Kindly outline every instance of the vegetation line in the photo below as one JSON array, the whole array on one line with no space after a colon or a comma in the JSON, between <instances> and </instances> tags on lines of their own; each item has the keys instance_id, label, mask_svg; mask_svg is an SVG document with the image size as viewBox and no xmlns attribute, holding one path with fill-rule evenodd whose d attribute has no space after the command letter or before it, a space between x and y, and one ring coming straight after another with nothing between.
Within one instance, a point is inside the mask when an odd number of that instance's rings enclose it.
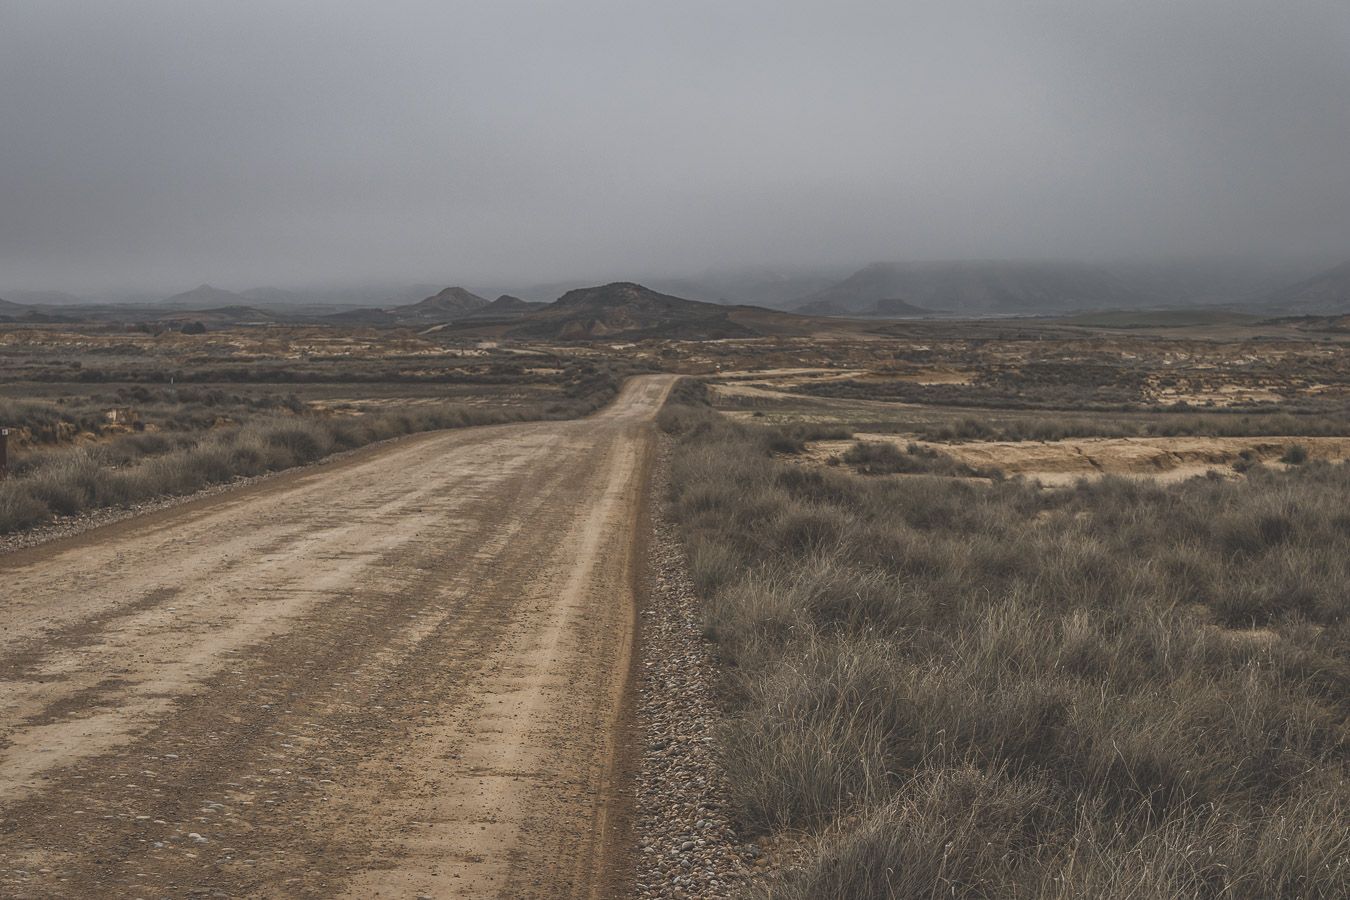
<instances>
[{"instance_id":1,"label":"vegetation line","mask_svg":"<svg viewBox=\"0 0 1350 900\"><path fill-rule=\"evenodd\" d=\"M150 432L124 435L103 443L35 452L16 460L13 477L0 482L0 534L17 532L46 522L59 515L71 515L102 508L129 506L162 497L187 495L208 486L315 462L329 455L395 437L432 430L524 421L577 418L602 407L617 395L622 378L606 370L580 382L556 402L482 408L455 403L418 405L353 416L320 415L299 404L289 409L271 409L241 424L167 435ZM59 410L49 404L23 403L9 410L11 418L54 430L62 422Z\"/></svg>"}]
</instances>

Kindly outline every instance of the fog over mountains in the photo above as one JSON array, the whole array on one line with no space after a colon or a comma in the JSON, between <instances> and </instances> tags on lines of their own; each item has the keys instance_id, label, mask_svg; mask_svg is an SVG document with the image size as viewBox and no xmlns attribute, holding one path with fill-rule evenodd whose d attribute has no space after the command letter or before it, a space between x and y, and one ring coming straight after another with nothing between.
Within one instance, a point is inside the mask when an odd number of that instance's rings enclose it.
<instances>
[{"instance_id":1,"label":"fog over mountains","mask_svg":"<svg viewBox=\"0 0 1350 900\"><path fill-rule=\"evenodd\" d=\"M1288 283L1298 270L1288 264L1262 264L1253 262L1128 264L1108 265L1067 262L1010 261L956 261L950 262L882 263L867 266L845 279L809 297L795 308L821 314L896 315L929 311L971 316L1040 314L1071 311L1205 305L1246 306L1264 301L1269 292Z\"/></svg>"},{"instance_id":2,"label":"fog over mountains","mask_svg":"<svg viewBox=\"0 0 1350 900\"><path fill-rule=\"evenodd\" d=\"M762 307L812 316L899 318L938 316L1039 316L1110 310L1221 308L1271 315L1316 315L1350 313L1350 262L1312 271L1294 263L1247 260L1100 264L1082 262L967 260L875 263L850 272L755 269L703 273L697 276L643 278L643 311L675 308L648 301L657 296L705 304ZM192 314L217 322L257 322L289 319L378 326L426 326L464 320L506 320L524 317L605 280L562 282L478 291L456 285L441 287L422 284L360 288L251 288L233 291L206 284L164 297L80 297L58 292L3 292L0 315L9 320L102 319L180 321ZM688 309L675 318L689 321Z\"/></svg>"}]
</instances>

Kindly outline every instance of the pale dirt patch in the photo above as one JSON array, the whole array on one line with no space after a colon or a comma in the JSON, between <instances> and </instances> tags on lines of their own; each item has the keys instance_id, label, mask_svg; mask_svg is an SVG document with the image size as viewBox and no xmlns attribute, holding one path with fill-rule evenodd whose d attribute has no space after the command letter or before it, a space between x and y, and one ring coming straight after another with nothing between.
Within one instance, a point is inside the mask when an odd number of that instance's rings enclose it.
<instances>
[{"instance_id":1,"label":"pale dirt patch","mask_svg":"<svg viewBox=\"0 0 1350 900\"><path fill-rule=\"evenodd\" d=\"M1221 408L1258 403L1278 403L1283 399L1279 392L1269 389L1228 384L1208 391L1186 391L1174 389L1161 389L1154 392L1156 402L1167 404L1185 403L1195 406L1205 406Z\"/></svg>"},{"instance_id":2,"label":"pale dirt patch","mask_svg":"<svg viewBox=\"0 0 1350 900\"><path fill-rule=\"evenodd\" d=\"M767 389L744 384L709 384L708 389L714 403L731 399L739 400L744 399L755 401L765 401L778 403L785 401L800 402L800 396L780 391Z\"/></svg>"},{"instance_id":3,"label":"pale dirt patch","mask_svg":"<svg viewBox=\"0 0 1350 900\"><path fill-rule=\"evenodd\" d=\"M942 384L957 385L967 385L973 383L975 376L973 372L951 369L936 368L910 373L897 373L891 376L891 380L906 381L921 385L938 385Z\"/></svg>"},{"instance_id":4,"label":"pale dirt patch","mask_svg":"<svg viewBox=\"0 0 1350 900\"><path fill-rule=\"evenodd\" d=\"M840 412L847 410L869 412L874 415L883 415L899 409L921 408L919 404L866 399L821 398L744 384L708 384L710 396L715 406L738 405L748 408L789 405L797 409L806 408L819 408L828 413L827 418L836 420ZM723 410L724 414L734 417L743 414L733 410Z\"/></svg>"},{"instance_id":5,"label":"pale dirt patch","mask_svg":"<svg viewBox=\"0 0 1350 900\"><path fill-rule=\"evenodd\" d=\"M840 369L816 367L799 367L795 368L748 369L719 371L716 375L718 379L730 381L741 380L753 380L771 382L786 385L821 381L842 380L866 376L866 370L858 369Z\"/></svg>"},{"instance_id":6,"label":"pale dirt patch","mask_svg":"<svg viewBox=\"0 0 1350 900\"><path fill-rule=\"evenodd\" d=\"M1277 460L1295 443L1307 448L1309 459L1335 461L1350 459L1350 437L1207 437L1091 438L1046 442L991 442L938 443L916 442L900 435L857 433L855 440L888 442L903 448L912 442L936 449L974 468L998 468L1008 476L1020 476L1050 485L1071 484L1080 478L1102 477L1109 474L1165 481L1182 480L1212 471L1226 475L1234 475L1233 464L1241 459L1244 452L1267 465L1282 466ZM823 465L832 457L841 456L855 441L814 441L801 456L807 462Z\"/></svg>"}]
</instances>

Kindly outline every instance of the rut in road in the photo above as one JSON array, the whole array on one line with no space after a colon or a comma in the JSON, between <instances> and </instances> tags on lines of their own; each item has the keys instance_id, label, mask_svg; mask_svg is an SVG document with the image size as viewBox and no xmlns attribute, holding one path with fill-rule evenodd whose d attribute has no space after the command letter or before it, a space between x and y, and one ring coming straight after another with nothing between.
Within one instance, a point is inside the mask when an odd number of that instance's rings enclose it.
<instances>
[{"instance_id":1,"label":"rut in road","mask_svg":"<svg viewBox=\"0 0 1350 900\"><path fill-rule=\"evenodd\" d=\"M668 376L632 378L612 406L586 420L495 426L427 434L0 558L0 895L22 897L205 895L403 897L591 897L613 890L617 733L634 635L634 538L650 452L652 418L673 382Z\"/></svg>"}]
</instances>

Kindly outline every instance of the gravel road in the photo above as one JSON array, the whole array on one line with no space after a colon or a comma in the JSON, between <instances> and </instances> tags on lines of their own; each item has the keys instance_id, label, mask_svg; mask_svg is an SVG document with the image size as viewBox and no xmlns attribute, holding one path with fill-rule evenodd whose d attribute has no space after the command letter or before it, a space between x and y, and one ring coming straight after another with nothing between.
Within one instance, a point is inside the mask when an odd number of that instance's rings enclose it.
<instances>
[{"instance_id":1,"label":"gravel road","mask_svg":"<svg viewBox=\"0 0 1350 900\"><path fill-rule=\"evenodd\" d=\"M0 557L0 895L11 897L602 897L629 890L632 789L620 784L634 631L635 530L654 440L650 423L673 379L651 376L631 380L611 407L587 420L495 426L421 435Z\"/></svg>"}]
</instances>

